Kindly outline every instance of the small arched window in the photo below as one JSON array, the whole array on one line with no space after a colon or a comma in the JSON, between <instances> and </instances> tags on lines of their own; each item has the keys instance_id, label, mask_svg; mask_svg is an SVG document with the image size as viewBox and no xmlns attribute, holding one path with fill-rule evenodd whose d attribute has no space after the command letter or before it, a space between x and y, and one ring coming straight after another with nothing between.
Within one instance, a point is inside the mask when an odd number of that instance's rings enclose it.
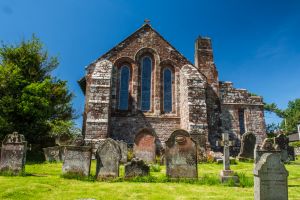
<instances>
[{"instance_id":1,"label":"small arched window","mask_svg":"<svg viewBox=\"0 0 300 200\"><path fill-rule=\"evenodd\" d=\"M142 59L141 66L141 110L144 111L148 111L150 110L151 102L151 85L152 67L152 61L150 57L145 57Z\"/></svg>"},{"instance_id":2,"label":"small arched window","mask_svg":"<svg viewBox=\"0 0 300 200\"><path fill-rule=\"evenodd\" d=\"M119 109L122 110L128 110L129 92L129 86L130 74L130 70L128 66L125 65L121 67L120 72L120 79L119 84L120 82L119 89Z\"/></svg>"},{"instance_id":3,"label":"small arched window","mask_svg":"<svg viewBox=\"0 0 300 200\"><path fill-rule=\"evenodd\" d=\"M170 68L165 68L163 71L163 111L166 112L172 112L172 72Z\"/></svg>"}]
</instances>

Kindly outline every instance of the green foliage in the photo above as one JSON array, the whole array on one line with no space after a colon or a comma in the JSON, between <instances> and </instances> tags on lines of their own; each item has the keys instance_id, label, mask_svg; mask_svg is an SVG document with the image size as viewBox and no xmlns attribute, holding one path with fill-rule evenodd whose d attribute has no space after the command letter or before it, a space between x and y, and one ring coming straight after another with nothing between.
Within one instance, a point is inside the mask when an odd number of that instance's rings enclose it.
<instances>
[{"instance_id":1,"label":"green foliage","mask_svg":"<svg viewBox=\"0 0 300 200\"><path fill-rule=\"evenodd\" d=\"M155 172L160 172L161 170L161 168L159 164L154 164L150 165L150 171Z\"/></svg>"},{"instance_id":2,"label":"green foliage","mask_svg":"<svg viewBox=\"0 0 300 200\"><path fill-rule=\"evenodd\" d=\"M294 142L290 142L289 145L295 147L300 147L300 141L296 141Z\"/></svg>"},{"instance_id":3,"label":"green foliage","mask_svg":"<svg viewBox=\"0 0 300 200\"><path fill-rule=\"evenodd\" d=\"M44 48L40 40L33 36L31 40L27 41L23 41L19 44L15 45L9 45L3 44L0 48L0 137L0 141L7 134L16 131L24 135L28 142L34 144L39 144L43 146L48 146L47 142L51 136L62 134L72 134L73 120L75 117L71 102L73 95L69 91L67 87L67 82L60 80L55 77L51 76L51 72L58 66L58 61L56 57L49 57L48 53Z\"/></svg>"},{"instance_id":4,"label":"green foliage","mask_svg":"<svg viewBox=\"0 0 300 200\"><path fill-rule=\"evenodd\" d=\"M253 187L254 183L253 177L251 177L245 176L247 175L243 172L239 173L238 172L239 182L239 186L242 187Z\"/></svg>"},{"instance_id":5,"label":"green foliage","mask_svg":"<svg viewBox=\"0 0 300 200\"><path fill-rule=\"evenodd\" d=\"M275 113L277 116L284 119L281 124L280 127L282 129L287 133L292 133L297 131L297 126L300 122L300 99L296 99L293 101L289 101L287 109L283 110L279 109L275 103L267 104L264 105L264 109L267 111ZM272 131L272 126L271 124L270 130Z\"/></svg>"}]
</instances>

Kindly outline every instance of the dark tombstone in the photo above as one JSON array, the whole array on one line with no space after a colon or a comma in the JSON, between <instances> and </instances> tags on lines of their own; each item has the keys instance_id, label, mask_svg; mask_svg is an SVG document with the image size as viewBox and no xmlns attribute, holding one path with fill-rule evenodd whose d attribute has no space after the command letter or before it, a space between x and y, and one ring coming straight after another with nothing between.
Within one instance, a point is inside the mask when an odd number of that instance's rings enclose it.
<instances>
[{"instance_id":1,"label":"dark tombstone","mask_svg":"<svg viewBox=\"0 0 300 200\"><path fill-rule=\"evenodd\" d=\"M99 146L96 153L97 164L96 169L96 178L99 179L104 179L118 177L119 175L119 163L121 159L121 150L118 144L119 143L109 137L108 139L104 140L99 143Z\"/></svg>"},{"instance_id":2,"label":"dark tombstone","mask_svg":"<svg viewBox=\"0 0 300 200\"><path fill-rule=\"evenodd\" d=\"M27 148L27 143L24 136L15 132L11 133L13 134L7 134L2 143L1 154L0 169L0 173L8 173L14 175L19 175L24 173L25 171L26 154Z\"/></svg>"},{"instance_id":3,"label":"dark tombstone","mask_svg":"<svg viewBox=\"0 0 300 200\"><path fill-rule=\"evenodd\" d=\"M289 139L286 135L281 133L282 134L280 134L276 137L275 138L275 148L276 150L280 150L281 152L281 158L283 162L289 162L290 160L288 153L288 149Z\"/></svg>"},{"instance_id":4,"label":"dark tombstone","mask_svg":"<svg viewBox=\"0 0 300 200\"><path fill-rule=\"evenodd\" d=\"M238 159L241 160L254 159L254 150L256 142L256 137L254 133L249 132L244 134L243 134L241 142L241 147L240 152L238 156Z\"/></svg>"},{"instance_id":5,"label":"dark tombstone","mask_svg":"<svg viewBox=\"0 0 300 200\"><path fill-rule=\"evenodd\" d=\"M147 163L154 163L155 161L156 150L155 141L155 136L151 133L148 131L141 131L140 133L136 135L134 143L133 154L134 152L134 157L138 158L142 160Z\"/></svg>"},{"instance_id":6,"label":"dark tombstone","mask_svg":"<svg viewBox=\"0 0 300 200\"><path fill-rule=\"evenodd\" d=\"M190 137L189 133L183 130L177 130L172 133L170 137L166 142L166 149L165 153L166 165L166 172L168 177L173 178L198 178L197 165L197 149L195 141Z\"/></svg>"},{"instance_id":7,"label":"dark tombstone","mask_svg":"<svg viewBox=\"0 0 300 200\"><path fill-rule=\"evenodd\" d=\"M45 159L46 161L51 162L57 162L61 161L60 151L61 147L57 146L53 146L55 147L51 147L43 148Z\"/></svg>"},{"instance_id":8,"label":"dark tombstone","mask_svg":"<svg viewBox=\"0 0 300 200\"><path fill-rule=\"evenodd\" d=\"M64 155L64 160L62 170L64 175L65 174L75 175L82 176L89 176L90 171L91 159L91 147L89 146L65 146L63 147Z\"/></svg>"},{"instance_id":9,"label":"dark tombstone","mask_svg":"<svg viewBox=\"0 0 300 200\"><path fill-rule=\"evenodd\" d=\"M150 170L149 166L144 163L144 161L137 158L133 158L130 162L125 165L125 178L130 178L140 176L148 176L150 171Z\"/></svg>"},{"instance_id":10,"label":"dark tombstone","mask_svg":"<svg viewBox=\"0 0 300 200\"><path fill-rule=\"evenodd\" d=\"M123 163L127 163L127 156L128 152L127 143L123 141L117 141L121 150L121 159L120 163L125 164Z\"/></svg>"},{"instance_id":11,"label":"dark tombstone","mask_svg":"<svg viewBox=\"0 0 300 200\"><path fill-rule=\"evenodd\" d=\"M280 153L264 153L259 160L255 165L254 172L254 200L288 200L288 182L287 178L288 176L288 172L285 167L283 163L281 162L281 158Z\"/></svg>"},{"instance_id":12,"label":"dark tombstone","mask_svg":"<svg viewBox=\"0 0 300 200\"><path fill-rule=\"evenodd\" d=\"M288 146L287 152L288 151L289 160L294 161L295 161L295 148L292 146Z\"/></svg>"}]
</instances>

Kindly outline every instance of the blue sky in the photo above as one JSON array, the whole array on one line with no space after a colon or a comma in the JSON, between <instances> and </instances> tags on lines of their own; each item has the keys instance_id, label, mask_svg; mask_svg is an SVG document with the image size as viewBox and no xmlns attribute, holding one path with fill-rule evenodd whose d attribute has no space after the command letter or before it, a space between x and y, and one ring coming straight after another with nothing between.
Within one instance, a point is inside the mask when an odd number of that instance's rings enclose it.
<instances>
[{"instance_id":1,"label":"blue sky","mask_svg":"<svg viewBox=\"0 0 300 200\"><path fill-rule=\"evenodd\" d=\"M145 18L150 18L152 27L159 32L184 55L194 63L194 41L198 35L212 37L215 61L219 72L220 80L233 82L235 87L248 89L249 91L263 96L266 102L276 102L280 108L286 108L288 101L300 97L300 1L292 0L231 0L223 1L219 0L195 1L187 0L183 1L143 0L50 0L46 1L36 0L0 0L0 40L6 43L16 43L24 39L29 39L33 33L42 40L51 55L58 56L60 61L60 66L52 73L62 79L68 81L69 88L76 96L73 103L79 115L83 112L84 104L84 97L76 81L85 74L84 67L93 61L132 33L142 25ZM266 119L267 123L280 121L275 116L267 114ZM76 120L80 127L82 118Z\"/></svg>"}]
</instances>

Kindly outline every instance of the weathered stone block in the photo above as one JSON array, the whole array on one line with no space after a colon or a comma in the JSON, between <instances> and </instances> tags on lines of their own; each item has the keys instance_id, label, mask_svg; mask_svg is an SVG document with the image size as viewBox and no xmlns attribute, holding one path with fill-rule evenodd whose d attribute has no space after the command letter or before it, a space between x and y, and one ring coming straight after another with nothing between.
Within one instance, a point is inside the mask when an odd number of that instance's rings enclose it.
<instances>
[{"instance_id":1,"label":"weathered stone block","mask_svg":"<svg viewBox=\"0 0 300 200\"><path fill-rule=\"evenodd\" d=\"M11 133L13 134L7 134L2 143L1 153L0 168L0 173L7 173L15 175L19 175L25 172L26 153L27 149L27 143L24 136L15 132Z\"/></svg>"},{"instance_id":2,"label":"weathered stone block","mask_svg":"<svg viewBox=\"0 0 300 200\"><path fill-rule=\"evenodd\" d=\"M249 133L245 133L242 137L241 144L240 154L239 152L238 159L244 160L242 159L254 159L254 150L256 142L256 137L254 133L248 132Z\"/></svg>"},{"instance_id":3,"label":"weathered stone block","mask_svg":"<svg viewBox=\"0 0 300 200\"><path fill-rule=\"evenodd\" d=\"M140 176L148 176L150 171L150 167L144 163L144 161L137 158L133 158L130 162L125 165L125 178L130 178Z\"/></svg>"},{"instance_id":4,"label":"weathered stone block","mask_svg":"<svg viewBox=\"0 0 300 200\"><path fill-rule=\"evenodd\" d=\"M151 133L148 131L143 131L138 134L137 134L135 138L133 152L135 157L140 159L147 163L154 163L155 161L156 150L155 141L155 136Z\"/></svg>"},{"instance_id":5,"label":"weathered stone block","mask_svg":"<svg viewBox=\"0 0 300 200\"><path fill-rule=\"evenodd\" d=\"M281 161L280 153L264 153L261 157L259 161L255 164L254 173L254 200L288 200L288 185L287 181L288 173L284 165Z\"/></svg>"},{"instance_id":6,"label":"weathered stone block","mask_svg":"<svg viewBox=\"0 0 300 200\"><path fill-rule=\"evenodd\" d=\"M91 147L89 146L65 146L64 148L63 146L64 156L64 160L62 170L63 174L69 174L81 176L89 176L90 171L91 159Z\"/></svg>"},{"instance_id":7,"label":"weathered stone block","mask_svg":"<svg viewBox=\"0 0 300 200\"><path fill-rule=\"evenodd\" d=\"M166 172L168 177L173 178L198 178L197 167L197 150L196 143L192 139L189 134L189 133L183 130L178 130L173 132L169 138L166 143L166 150L165 154L166 158Z\"/></svg>"},{"instance_id":8,"label":"weathered stone block","mask_svg":"<svg viewBox=\"0 0 300 200\"><path fill-rule=\"evenodd\" d=\"M126 143L123 141L117 141L119 145L121 152L121 158L120 163L127 163L127 158L128 150L127 143Z\"/></svg>"},{"instance_id":9,"label":"weathered stone block","mask_svg":"<svg viewBox=\"0 0 300 200\"><path fill-rule=\"evenodd\" d=\"M46 161L51 162L57 162L61 161L61 157L60 152L61 147L59 146L53 146L55 147L51 147L43 148L45 159Z\"/></svg>"},{"instance_id":10,"label":"weathered stone block","mask_svg":"<svg viewBox=\"0 0 300 200\"><path fill-rule=\"evenodd\" d=\"M103 140L99 143L99 146L96 153L97 164L96 169L96 177L97 179L101 179L114 178L119 176L119 163L121 159L121 150L118 144L115 140L114 140L110 138Z\"/></svg>"}]
</instances>

